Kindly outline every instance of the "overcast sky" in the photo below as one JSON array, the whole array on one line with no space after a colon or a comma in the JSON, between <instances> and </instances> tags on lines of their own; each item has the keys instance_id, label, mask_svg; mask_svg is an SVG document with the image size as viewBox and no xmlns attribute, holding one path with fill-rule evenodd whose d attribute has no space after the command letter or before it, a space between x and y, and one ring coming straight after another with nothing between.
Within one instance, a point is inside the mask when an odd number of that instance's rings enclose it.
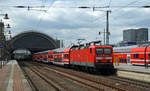
<instances>
[{"instance_id":1,"label":"overcast sky","mask_svg":"<svg viewBox=\"0 0 150 91\"><path fill-rule=\"evenodd\" d=\"M0 0L0 14L7 13L9 13L8 14L10 18L9 20L4 20L5 24L10 23L11 27L12 35L14 36L22 32L26 31L33 30L44 33L54 38L62 39L63 40L67 43L72 41L74 43L77 39L82 38L86 39L88 41L97 40L99 39L103 41L103 34L99 35L98 34L99 31L103 32L104 29L106 25L106 12L103 11L109 10L110 10L112 11L109 18L110 18L110 43L116 43L123 40L123 31L124 29L145 27L150 29L150 9L138 8L131 8L131 6L141 6L150 5L150 0ZM11 6L17 6L15 5L21 6L21 5L37 7L35 6L48 6L44 8L32 8L35 10L29 10L28 12L27 8L15 8ZM74 7L78 7L80 6L101 7L110 6L110 8L95 8L94 12L93 9L86 9L72 8ZM120 7L114 8L114 6L122 6L124 7ZM47 10L47 12L41 11L43 10ZM0 19L4 18L1 15Z\"/></svg>"}]
</instances>

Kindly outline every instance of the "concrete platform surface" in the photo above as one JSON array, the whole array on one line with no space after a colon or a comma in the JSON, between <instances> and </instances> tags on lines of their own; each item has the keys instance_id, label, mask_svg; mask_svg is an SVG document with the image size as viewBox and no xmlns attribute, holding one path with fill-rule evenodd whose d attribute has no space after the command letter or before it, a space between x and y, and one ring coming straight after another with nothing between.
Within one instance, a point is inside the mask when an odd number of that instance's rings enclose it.
<instances>
[{"instance_id":1,"label":"concrete platform surface","mask_svg":"<svg viewBox=\"0 0 150 91\"><path fill-rule=\"evenodd\" d=\"M117 75L121 77L129 78L138 80L148 82L150 83L150 66L147 68L146 69L144 65L139 65L125 64L120 64L117 66L114 67L119 71L117 71Z\"/></svg>"},{"instance_id":2,"label":"concrete platform surface","mask_svg":"<svg viewBox=\"0 0 150 91\"><path fill-rule=\"evenodd\" d=\"M0 91L32 91L30 86L26 79L25 78L25 77L20 68L16 60L11 60L1 69L0 70Z\"/></svg>"},{"instance_id":3,"label":"concrete platform surface","mask_svg":"<svg viewBox=\"0 0 150 91\"><path fill-rule=\"evenodd\" d=\"M121 70L125 70L138 72L149 73L150 73L150 65L149 63L148 69L147 67L146 69L144 65L139 65L125 64L121 64L117 65L114 65L116 69Z\"/></svg>"}]
</instances>

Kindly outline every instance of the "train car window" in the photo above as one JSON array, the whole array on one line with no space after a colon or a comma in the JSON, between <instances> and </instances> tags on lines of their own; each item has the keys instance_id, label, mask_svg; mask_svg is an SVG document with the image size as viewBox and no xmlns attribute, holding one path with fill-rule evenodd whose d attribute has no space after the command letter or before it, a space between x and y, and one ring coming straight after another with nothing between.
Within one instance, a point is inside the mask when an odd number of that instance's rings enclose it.
<instances>
[{"instance_id":1,"label":"train car window","mask_svg":"<svg viewBox=\"0 0 150 91\"><path fill-rule=\"evenodd\" d=\"M123 62L126 63L127 61L125 58Z\"/></svg>"},{"instance_id":2,"label":"train car window","mask_svg":"<svg viewBox=\"0 0 150 91\"><path fill-rule=\"evenodd\" d=\"M110 48L104 48L104 54L112 54L112 49Z\"/></svg>"},{"instance_id":3,"label":"train car window","mask_svg":"<svg viewBox=\"0 0 150 91\"><path fill-rule=\"evenodd\" d=\"M49 55L49 58L52 58L52 55Z\"/></svg>"},{"instance_id":4,"label":"train car window","mask_svg":"<svg viewBox=\"0 0 150 91\"><path fill-rule=\"evenodd\" d=\"M126 59L124 59L120 58L120 63L126 63Z\"/></svg>"},{"instance_id":5,"label":"train car window","mask_svg":"<svg viewBox=\"0 0 150 91\"><path fill-rule=\"evenodd\" d=\"M96 48L96 54L103 54L103 48Z\"/></svg>"},{"instance_id":6,"label":"train car window","mask_svg":"<svg viewBox=\"0 0 150 91\"><path fill-rule=\"evenodd\" d=\"M134 54L133 57L135 58L139 58L139 54Z\"/></svg>"},{"instance_id":7,"label":"train car window","mask_svg":"<svg viewBox=\"0 0 150 91\"><path fill-rule=\"evenodd\" d=\"M64 58L69 58L69 56L70 55L66 54L65 53Z\"/></svg>"},{"instance_id":8,"label":"train car window","mask_svg":"<svg viewBox=\"0 0 150 91\"><path fill-rule=\"evenodd\" d=\"M150 54L148 54L149 58L150 60Z\"/></svg>"},{"instance_id":9,"label":"train car window","mask_svg":"<svg viewBox=\"0 0 150 91\"><path fill-rule=\"evenodd\" d=\"M92 54L92 48L90 48L90 54Z\"/></svg>"},{"instance_id":10,"label":"train car window","mask_svg":"<svg viewBox=\"0 0 150 91\"><path fill-rule=\"evenodd\" d=\"M119 62L120 60L120 63L123 63L123 59L120 58Z\"/></svg>"}]
</instances>

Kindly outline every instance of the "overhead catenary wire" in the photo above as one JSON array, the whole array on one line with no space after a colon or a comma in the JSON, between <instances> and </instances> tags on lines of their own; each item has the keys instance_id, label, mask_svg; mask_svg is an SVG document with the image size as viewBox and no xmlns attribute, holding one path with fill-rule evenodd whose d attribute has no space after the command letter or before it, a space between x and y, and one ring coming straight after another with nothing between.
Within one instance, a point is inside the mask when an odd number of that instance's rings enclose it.
<instances>
[{"instance_id":1,"label":"overhead catenary wire","mask_svg":"<svg viewBox=\"0 0 150 91\"><path fill-rule=\"evenodd\" d=\"M131 2L128 4L122 7L118 6L115 7L121 7L111 11L113 11L112 15L113 14L117 12L120 11L125 8L136 8L134 9L141 8L150 8L149 4L148 6L129 6L136 3L140 1L145 1L143 0L136 0L132 2ZM116 17L112 17L115 21L118 17L118 16ZM119 12L119 16L122 16L121 12L120 14Z\"/></svg>"},{"instance_id":2,"label":"overhead catenary wire","mask_svg":"<svg viewBox=\"0 0 150 91\"><path fill-rule=\"evenodd\" d=\"M117 8L119 9L111 10L114 12L119 11L121 9L129 6L140 1L143 1L141 0L137 0L133 1L128 4L124 6L114 6ZM88 7L84 7L83 6L79 7L56 7L51 5L50 8L78 8L83 9ZM41 8L48 7L48 6L41 5L43 6L32 6L34 7L30 6L28 7L32 8L39 8L37 7ZM101 16L94 20L102 19L100 18L105 17L105 15L103 16ZM39 21L39 24L36 25L38 26L41 22L43 17L41 17ZM108 8L106 7L94 7L97 8ZM110 5L112 1L113 0L110 0L109 5L110 6ZM17 6L21 8L23 6ZM138 7L136 6L130 6L133 7ZM110 7L112 8L114 7L112 6ZM93 8L91 7L89 7L89 8ZM26 8L27 8L27 7L26 6ZM45 13L44 14L45 16ZM112 12L112 14L113 14L113 13Z\"/></svg>"},{"instance_id":3,"label":"overhead catenary wire","mask_svg":"<svg viewBox=\"0 0 150 91\"><path fill-rule=\"evenodd\" d=\"M110 6L112 7L108 6L102 7L105 8L118 8L114 10L110 10L113 12L117 12L122 10L120 9L128 8L126 7L131 8L150 8L150 6L133 6L129 7L131 5L136 3L140 1L144 1L142 0L137 0L133 1L127 4L128 5L120 6ZM95 19L93 22L95 22L100 19L106 16L104 15L102 16L101 16ZM103 8L101 7L94 7L97 8ZM109 1L109 3L110 3L110 2ZM112 12L112 14L113 14L113 13Z\"/></svg>"},{"instance_id":4,"label":"overhead catenary wire","mask_svg":"<svg viewBox=\"0 0 150 91\"><path fill-rule=\"evenodd\" d=\"M42 16L41 18L40 16L40 19L36 26L36 27L40 27L39 26L42 20L46 13L46 11ZM48 7L47 12L49 10L54 3L56 1L52 1L54 2Z\"/></svg>"},{"instance_id":5,"label":"overhead catenary wire","mask_svg":"<svg viewBox=\"0 0 150 91\"><path fill-rule=\"evenodd\" d=\"M117 9L115 9L114 11L112 10L113 12L115 11L116 12L116 11L120 11L120 10L128 7L129 8L130 5L134 4L140 1L143 1L143 0L136 0L129 3L127 5L124 6L113 6L116 7ZM130 7L131 8L131 7L135 7L135 6L132 6ZM136 6L137 8L138 6ZM118 7L118 8L117 7Z\"/></svg>"},{"instance_id":6,"label":"overhead catenary wire","mask_svg":"<svg viewBox=\"0 0 150 91\"><path fill-rule=\"evenodd\" d=\"M112 0L110 0L109 3L108 7L109 6L110 7Z\"/></svg>"}]
</instances>

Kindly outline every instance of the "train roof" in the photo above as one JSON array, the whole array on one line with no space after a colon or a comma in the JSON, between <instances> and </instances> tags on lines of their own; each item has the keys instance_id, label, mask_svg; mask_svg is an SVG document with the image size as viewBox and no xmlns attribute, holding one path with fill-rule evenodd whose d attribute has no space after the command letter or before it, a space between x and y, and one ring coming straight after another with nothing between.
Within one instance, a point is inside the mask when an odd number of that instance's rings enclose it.
<instances>
[{"instance_id":1,"label":"train roof","mask_svg":"<svg viewBox=\"0 0 150 91\"><path fill-rule=\"evenodd\" d=\"M127 46L119 47L115 47L113 48L113 52L131 52L132 47L133 48L135 48L140 47L138 45L135 45L131 46Z\"/></svg>"},{"instance_id":2,"label":"train roof","mask_svg":"<svg viewBox=\"0 0 150 91\"><path fill-rule=\"evenodd\" d=\"M140 47L138 45L135 45L131 46L127 46L117 47L112 48L114 49L124 49L129 48L133 48Z\"/></svg>"},{"instance_id":3,"label":"train roof","mask_svg":"<svg viewBox=\"0 0 150 91\"><path fill-rule=\"evenodd\" d=\"M56 52L62 52L67 51L71 48L69 47L63 47L65 48L60 48L49 50L38 52L33 54L45 53L47 53L51 51Z\"/></svg>"},{"instance_id":4,"label":"train roof","mask_svg":"<svg viewBox=\"0 0 150 91\"><path fill-rule=\"evenodd\" d=\"M47 53L52 50L45 50L47 51L43 51L35 53L33 54L45 53Z\"/></svg>"},{"instance_id":5,"label":"train roof","mask_svg":"<svg viewBox=\"0 0 150 91\"><path fill-rule=\"evenodd\" d=\"M57 49L52 50L55 52L63 52L65 48L59 48Z\"/></svg>"}]
</instances>

